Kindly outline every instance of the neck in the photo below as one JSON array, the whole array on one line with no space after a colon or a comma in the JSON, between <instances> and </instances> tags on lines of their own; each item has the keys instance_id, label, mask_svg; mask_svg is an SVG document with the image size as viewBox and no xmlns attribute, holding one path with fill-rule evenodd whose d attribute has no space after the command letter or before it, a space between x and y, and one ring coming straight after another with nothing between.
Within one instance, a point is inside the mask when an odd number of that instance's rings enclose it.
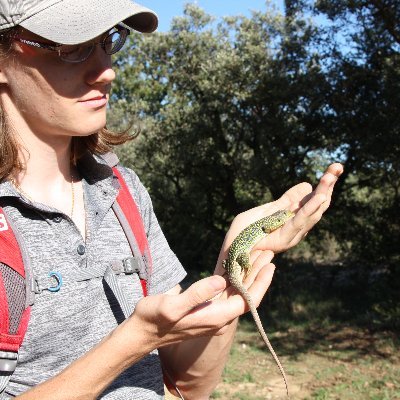
<instances>
[{"instance_id":1,"label":"neck","mask_svg":"<svg viewBox=\"0 0 400 400\"><path fill-rule=\"evenodd\" d=\"M26 184L30 183L35 185L42 182L46 182L50 185L58 181L70 181L73 172L71 164L71 138L64 137L63 140L58 140L58 143L54 143L50 144L39 140L34 146L23 143L19 155L26 169L16 176L17 182Z\"/></svg>"},{"instance_id":2,"label":"neck","mask_svg":"<svg viewBox=\"0 0 400 400\"><path fill-rule=\"evenodd\" d=\"M76 172L71 164L70 158L72 139L69 137L60 137L57 141L53 140L51 144L37 139L35 144L29 143L28 145L26 138L20 148L20 156L25 166L25 170L9 179L17 188L28 200L45 204L53 207L72 217L74 216L75 198L74 182L78 180ZM29 149L34 149L34 151L28 150Z\"/></svg>"}]
</instances>

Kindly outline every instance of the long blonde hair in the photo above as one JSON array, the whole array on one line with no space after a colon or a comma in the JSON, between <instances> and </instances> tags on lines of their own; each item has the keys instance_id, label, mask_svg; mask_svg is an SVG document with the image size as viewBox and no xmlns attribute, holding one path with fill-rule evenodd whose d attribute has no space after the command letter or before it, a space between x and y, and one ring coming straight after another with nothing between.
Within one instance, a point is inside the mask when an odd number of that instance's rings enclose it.
<instances>
[{"instance_id":1,"label":"long blonde hair","mask_svg":"<svg viewBox=\"0 0 400 400\"><path fill-rule=\"evenodd\" d=\"M116 146L124 143L133 139L137 136L137 132L132 134L130 128L121 132L113 132L104 127L95 133L85 137L73 137L72 142L72 148L71 161L75 164L78 159L88 150L94 154L101 155L109 152ZM16 140L11 128L7 122L7 119L0 102L0 181L6 178L12 173L17 173L22 171L26 168L21 161L19 155L19 145ZM5 57L9 56L11 50L12 36L17 32L18 27L0 32L0 60Z\"/></svg>"}]
</instances>

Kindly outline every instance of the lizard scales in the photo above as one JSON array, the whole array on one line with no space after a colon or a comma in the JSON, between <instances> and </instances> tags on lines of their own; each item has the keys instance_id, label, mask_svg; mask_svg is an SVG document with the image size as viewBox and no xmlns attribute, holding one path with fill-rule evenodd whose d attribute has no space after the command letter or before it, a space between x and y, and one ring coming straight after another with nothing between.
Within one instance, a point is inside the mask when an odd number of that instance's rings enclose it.
<instances>
[{"instance_id":1,"label":"lizard scales","mask_svg":"<svg viewBox=\"0 0 400 400\"><path fill-rule=\"evenodd\" d=\"M267 336L263 327L255 305L249 293L242 283L243 271L245 279L249 274L252 267L250 263L250 251L257 242L268 234L284 225L288 220L294 216L293 212L286 210L280 210L271 215L260 219L251 224L241 231L237 237L233 241L228 252L228 258L223 261L223 266L228 274L228 278L232 286L240 293L247 303L255 322L259 332L263 340L274 359L283 377L286 387L287 395L289 395L286 375L282 366Z\"/></svg>"}]
</instances>

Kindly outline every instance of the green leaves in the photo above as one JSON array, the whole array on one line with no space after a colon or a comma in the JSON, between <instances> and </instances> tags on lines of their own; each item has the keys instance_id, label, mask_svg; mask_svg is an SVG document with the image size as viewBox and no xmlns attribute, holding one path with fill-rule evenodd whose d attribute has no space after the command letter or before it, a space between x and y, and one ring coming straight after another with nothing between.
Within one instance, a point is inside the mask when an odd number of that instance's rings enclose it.
<instances>
[{"instance_id":1,"label":"green leaves","mask_svg":"<svg viewBox=\"0 0 400 400\"><path fill-rule=\"evenodd\" d=\"M384 0L371 2L321 2L294 1L286 2L286 14L254 12L250 18L239 16L217 21L193 4L186 6L184 17L174 19L170 32L147 35L131 34L129 46L116 59L117 78L113 88L109 124L113 128L125 127L132 119L143 131L139 138L121 150L124 163L134 168L150 190L156 210L171 245L186 264L201 271L212 268L225 232L232 217L242 210L278 197L290 186L302 180L316 182L316 176L330 161L339 160L345 164L345 175L341 180L335 206L320 229L321 235L311 234L314 249L324 255L324 243L317 239L328 236L322 230L330 231L345 253L351 244L351 257L371 259L371 254L379 253L389 260L400 257L397 249L388 248L384 220L391 215L391 233L399 240L399 215L395 206L399 204L399 125L400 84L399 51L395 30L388 25L392 15L399 15L400 4L388 2L384 16L379 6ZM366 228L375 234L368 235L370 253L366 258L364 234ZM337 30L346 24L347 28L345 42ZM310 20L314 12L318 19Z\"/></svg>"}]
</instances>

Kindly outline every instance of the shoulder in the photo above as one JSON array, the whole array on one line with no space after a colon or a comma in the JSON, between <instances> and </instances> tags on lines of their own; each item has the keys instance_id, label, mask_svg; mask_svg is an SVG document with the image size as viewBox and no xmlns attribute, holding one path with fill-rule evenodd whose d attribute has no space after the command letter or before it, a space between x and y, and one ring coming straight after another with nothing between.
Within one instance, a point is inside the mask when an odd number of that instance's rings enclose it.
<instances>
[{"instance_id":1,"label":"shoulder","mask_svg":"<svg viewBox=\"0 0 400 400\"><path fill-rule=\"evenodd\" d=\"M126 167L121 164L116 154L112 153L108 153L100 156L92 156L95 160L96 170L100 170L106 167L107 171L103 177L106 180L114 175L111 168L116 168L123 178L126 185L138 208L147 232L149 232L155 221L154 212L152 202L148 191L134 170Z\"/></svg>"},{"instance_id":2,"label":"shoulder","mask_svg":"<svg viewBox=\"0 0 400 400\"><path fill-rule=\"evenodd\" d=\"M148 208L152 208L151 200L148 191L143 184L138 176L135 171L122 165L119 160L117 155L114 153L107 153L100 156L93 156L97 161L97 165L104 164L111 168L115 168L119 171L123 178L125 182L139 209L143 212ZM112 175L112 171L110 170L109 174Z\"/></svg>"},{"instance_id":3,"label":"shoulder","mask_svg":"<svg viewBox=\"0 0 400 400\"><path fill-rule=\"evenodd\" d=\"M125 181L127 185L129 190L137 203L138 207L143 210L148 207L152 207L151 199L148 191L138 176L135 171L120 164L116 165L116 167L121 174Z\"/></svg>"}]
</instances>

